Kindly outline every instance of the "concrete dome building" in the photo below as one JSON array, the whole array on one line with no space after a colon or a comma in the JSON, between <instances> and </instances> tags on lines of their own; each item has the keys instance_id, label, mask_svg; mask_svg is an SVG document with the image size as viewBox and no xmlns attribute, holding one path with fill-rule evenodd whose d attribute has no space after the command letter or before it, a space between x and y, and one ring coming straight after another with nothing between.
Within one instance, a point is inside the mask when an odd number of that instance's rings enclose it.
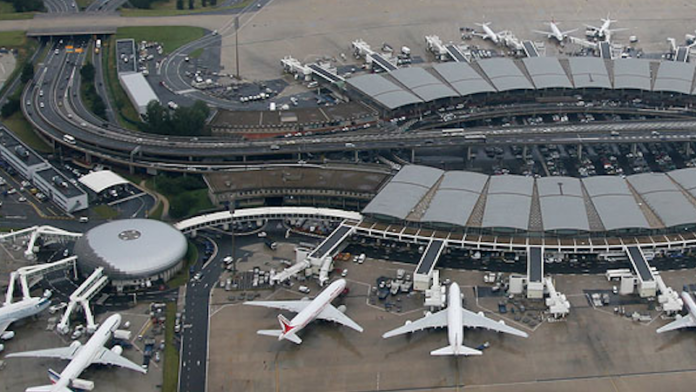
<instances>
[{"instance_id":1,"label":"concrete dome building","mask_svg":"<svg viewBox=\"0 0 696 392\"><path fill-rule=\"evenodd\" d=\"M119 291L129 286L149 287L155 281L166 282L182 268L187 249L187 241L183 234L170 225L157 220L143 219L124 219L103 224L89 230L75 243L74 253L78 258L79 269L84 274L89 274L99 267L103 267L105 275L111 280L111 284Z\"/></svg>"}]
</instances>

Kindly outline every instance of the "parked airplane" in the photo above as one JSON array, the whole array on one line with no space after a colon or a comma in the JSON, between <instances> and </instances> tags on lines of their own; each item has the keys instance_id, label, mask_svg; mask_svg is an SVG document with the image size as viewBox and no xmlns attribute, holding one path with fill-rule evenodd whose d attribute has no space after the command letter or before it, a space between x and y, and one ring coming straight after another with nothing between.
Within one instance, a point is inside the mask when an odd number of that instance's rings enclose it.
<instances>
[{"instance_id":1,"label":"parked airplane","mask_svg":"<svg viewBox=\"0 0 696 392\"><path fill-rule=\"evenodd\" d=\"M110 350L105 348L104 345L121 324L121 318L120 314L114 314L106 320L84 346L77 340L67 347L8 354L6 358L15 357L32 357L55 358L71 361L60 374L49 368L49 378L53 385L49 385L27 388L25 392L72 392L72 389L87 390L93 390L94 382L77 378L81 373L92 364L114 365L143 373L147 373L144 369L121 355L123 349L119 346L115 346Z\"/></svg>"},{"instance_id":2,"label":"parked airplane","mask_svg":"<svg viewBox=\"0 0 696 392\"><path fill-rule=\"evenodd\" d=\"M483 29L484 33L480 33L474 32L473 34L481 37L484 39L490 39L493 43L497 44L501 44L501 39L500 35L504 32L497 33L492 30L489 26L492 22L488 22L484 23L475 23Z\"/></svg>"},{"instance_id":3,"label":"parked airplane","mask_svg":"<svg viewBox=\"0 0 696 392\"><path fill-rule=\"evenodd\" d=\"M506 325L503 321L496 322L484 316L482 312L477 314L463 308L461 292L457 283L452 283L449 288L447 309L426 316L413 322L407 321L405 325L383 334L383 339L428 328L448 327L449 346L430 352L433 356L456 355L482 355L481 351L463 345L463 327L475 328L480 327L527 338L528 334Z\"/></svg>"},{"instance_id":4,"label":"parked airplane","mask_svg":"<svg viewBox=\"0 0 696 392\"><path fill-rule=\"evenodd\" d=\"M611 36L614 32L629 30L626 28L610 29L611 24L618 21L610 19L608 14L606 19L600 19L603 23L601 27L598 27L586 24L585 26L593 31L593 36L597 38L601 38L605 39L610 42Z\"/></svg>"},{"instance_id":5,"label":"parked airplane","mask_svg":"<svg viewBox=\"0 0 696 392\"><path fill-rule=\"evenodd\" d=\"M685 328L696 327L696 304L689 293L687 291L683 291L681 294L683 301L688 312L688 314L684 316L678 315L676 320L656 330L657 333L661 333L675 330Z\"/></svg>"},{"instance_id":6,"label":"parked airplane","mask_svg":"<svg viewBox=\"0 0 696 392\"><path fill-rule=\"evenodd\" d=\"M550 26L551 31L546 31L532 30L537 33L546 35L548 39L554 38L560 43L564 42L568 38L568 34L576 31L579 29L574 29L566 31L561 31L555 22L552 21L547 24Z\"/></svg>"},{"instance_id":7,"label":"parked airplane","mask_svg":"<svg viewBox=\"0 0 696 392\"><path fill-rule=\"evenodd\" d=\"M280 330L260 330L256 332L260 335L273 336L281 340L286 339L296 344L302 344L302 341L296 334L300 331L310 322L316 318L330 321L342 324L359 332L363 332L363 328L348 317L341 311L330 304L338 295L342 293L346 285L345 279L339 279L331 284L324 290L312 301L306 300L272 301L250 301L243 303L247 305L274 308L291 311L298 313L290 322L282 314L277 316L282 329Z\"/></svg>"},{"instance_id":8,"label":"parked airplane","mask_svg":"<svg viewBox=\"0 0 696 392\"><path fill-rule=\"evenodd\" d=\"M13 331L6 331L10 324L21 319L33 316L38 314L50 306L50 302L49 298L51 294L50 291L46 291L45 296L41 298L37 297L29 297L14 303L8 301L4 306L0 308L0 340L8 340L15 336Z\"/></svg>"}]
</instances>

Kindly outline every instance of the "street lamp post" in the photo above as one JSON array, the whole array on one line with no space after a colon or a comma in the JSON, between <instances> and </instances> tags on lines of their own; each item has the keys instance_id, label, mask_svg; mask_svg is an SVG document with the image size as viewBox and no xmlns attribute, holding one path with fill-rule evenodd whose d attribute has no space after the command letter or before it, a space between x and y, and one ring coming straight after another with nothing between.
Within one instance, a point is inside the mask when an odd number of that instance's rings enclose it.
<instances>
[{"instance_id":1,"label":"street lamp post","mask_svg":"<svg viewBox=\"0 0 696 392\"><path fill-rule=\"evenodd\" d=\"M235 241L234 220L233 218L234 214L235 207L234 203L234 199L230 199L228 206L230 214L230 226L231 243L232 271L232 275L235 276L237 271L237 263L235 251L236 247Z\"/></svg>"}]
</instances>

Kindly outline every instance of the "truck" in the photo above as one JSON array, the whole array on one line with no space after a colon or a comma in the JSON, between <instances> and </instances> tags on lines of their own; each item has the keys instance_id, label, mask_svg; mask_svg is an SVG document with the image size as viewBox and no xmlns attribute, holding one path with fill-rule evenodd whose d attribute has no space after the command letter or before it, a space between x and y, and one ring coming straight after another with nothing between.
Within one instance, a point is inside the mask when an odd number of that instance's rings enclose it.
<instances>
[{"instance_id":1,"label":"truck","mask_svg":"<svg viewBox=\"0 0 696 392\"><path fill-rule=\"evenodd\" d=\"M130 340L132 336L132 332L131 331L118 329L119 330L114 331L113 336L114 339L128 341Z\"/></svg>"},{"instance_id":2,"label":"truck","mask_svg":"<svg viewBox=\"0 0 696 392\"><path fill-rule=\"evenodd\" d=\"M101 46L102 44L101 39L97 39L96 41L95 48L95 54L99 54L100 52Z\"/></svg>"}]
</instances>

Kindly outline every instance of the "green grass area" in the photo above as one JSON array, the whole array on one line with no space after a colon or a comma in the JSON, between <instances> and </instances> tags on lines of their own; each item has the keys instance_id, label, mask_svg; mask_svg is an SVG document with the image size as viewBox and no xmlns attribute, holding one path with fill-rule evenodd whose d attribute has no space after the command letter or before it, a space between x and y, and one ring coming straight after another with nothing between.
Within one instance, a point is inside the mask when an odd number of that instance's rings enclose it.
<instances>
[{"instance_id":1,"label":"green grass area","mask_svg":"<svg viewBox=\"0 0 696 392\"><path fill-rule=\"evenodd\" d=\"M90 4L94 2L94 0L75 0L78 7L82 10L86 9Z\"/></svg>"},{"instance_id":2,"label":"green grass area","mask_svg":"<svg viewBox=\"0 0 696 392\"><path fill-rule=\"evenodd\" d=\"M200 176L186 176L171 177L164 175L160 175L147 181L147 187L156 191L168 199L169 203L169 216L174 219L179 219L190 216L194 216L204 211L212 210L216 208L209 199L207 186Z\"/></svg>"},{"instance_id":3,"label":"green grass area","mask_svg":"<svg viewBox=\"0 0 696 392\"><path fill-rule=\"evenodd\" d=\"M3 32L0 32L0 47L13 48L17 48L21 47L25 45L28 39L26 35L25 31L7 31ZM0 5L5 3L0 2Z\"/></svg>"},{"instance_id":4,"label":"green grass area","mask_svg":"<svg viewBox=\"0 0 696 392\"><path fill-rule=\"evenodd\" d=\"M188 241L188 245L187 252L185 257L186 263L182 270L177 273L167 284L171 288L178 287L188 282L189 278L189 268L197 262L198 258L198 250L196 246L192 241Z\"/></svg>"},{"instance_id":5,"label":"green grass area","mask_svg":"<svg viewBox=\"0 0 696 392\"><path fill-rule=\"evenodd\" d=\"M188 57L192 58L193 59L199 58L203 53L204 52L204 48L198 48L190 53Z\"/></svg>"},{"instance_id":6,"label":"green grass area","mask_svg":"<svg viewBox=\"0 0 696 392\"><path fill-rule=\"evenodd\" d=\"M200 38L204 36L205 30L199 27L181 26L147 26L145 27L122 27L117 30L116 39L126 39L130 38L134 39L136 43L143 41L155 41L163 45L164 54L170 53L185 44Z\"/></svg>"},{"instance_id":7,"label":"green grass area","mask_svg":"<svg viewBox=\"0 0 696 392\"><path fill-rule=\"evenodd\" d=\"M177 388L179 367L179 354L174 342L175 332L174 332L176 313L176 303L172 302L168 302L166 307L165 316L166 316L165 327L165 344L163 370L163 379L162 392L176 392Z\"/></svg>"},{"instance_id":8,"label":"green grass area","mask_svg":"<svg viewBox=\"0 0 696 392\"><path fill-rule=\"evenodd\" d=\"M193 10L188 10L188 1L184 0L184 9L180 10L176 9L176 0L165 0L167 1L155 2L152 9L145 9L123 8L121 10L122 16L131 17L144 17L167 16L188 15L201 13L205 12L220 11L243 8L247 6L253 2L253 0L244 0L231 6L225 7L212 7L209 5L204 8L201 5L201 0L195 0ZM218 0L218 4L222 4L222 0ZM209 0L207 4L211 4Z\"/></svg>"},{"instance_id":9,"label":"green grass area","mask_svg":"<svg viewBox=\"0 0 696 392\"><path fill-rule=\"evenodd\" d=\"M52 148L47 143L36 134L31 125L24 117L21 111L19 111L7 118L2 120L5 126L16 135L25 143L30 147L40 153L52 153Z\"/></svg>"},{"instance_id":10,"label":"green grass area","mask_svg":"<svg viewBox=\"0 0 696 392\"><path fill-rule=\"evenodd\" d=\"M139 130L137 126L133 122L138 123L140 120L137 112L119 82L117 76L115 51L112 46L115 46L115 40L111 38L103 41L103 51L106 55L106 61L104 73L104 77L107 87L109 98L114 105L118 114L118 119L120 124L125 127L132 130Z\"/></svg>"},{"instance_id":11,"label":"green grass area","mask_svg":"<svg viewBox=\"0 0 696 392\"><path fill-rule=\"evenodd\" d=\"M117 217L118 213L115 209L110 206L106 205L99 205L91 209L101 218L107 220L113 219Z\"/></svg>"},{"instance_id":12,"label":"green grass area","mask_svg":"<svg viewBox=\"0 0 696 392\"><path fill-rule=\"evenodd\" d=\"M34 17L34 12L20 12L22 13L15 12L14 7L9 3L4 2L0 1L0 20L11 20L26 19L30 19Z\"/></svg>"}]
</instances>

